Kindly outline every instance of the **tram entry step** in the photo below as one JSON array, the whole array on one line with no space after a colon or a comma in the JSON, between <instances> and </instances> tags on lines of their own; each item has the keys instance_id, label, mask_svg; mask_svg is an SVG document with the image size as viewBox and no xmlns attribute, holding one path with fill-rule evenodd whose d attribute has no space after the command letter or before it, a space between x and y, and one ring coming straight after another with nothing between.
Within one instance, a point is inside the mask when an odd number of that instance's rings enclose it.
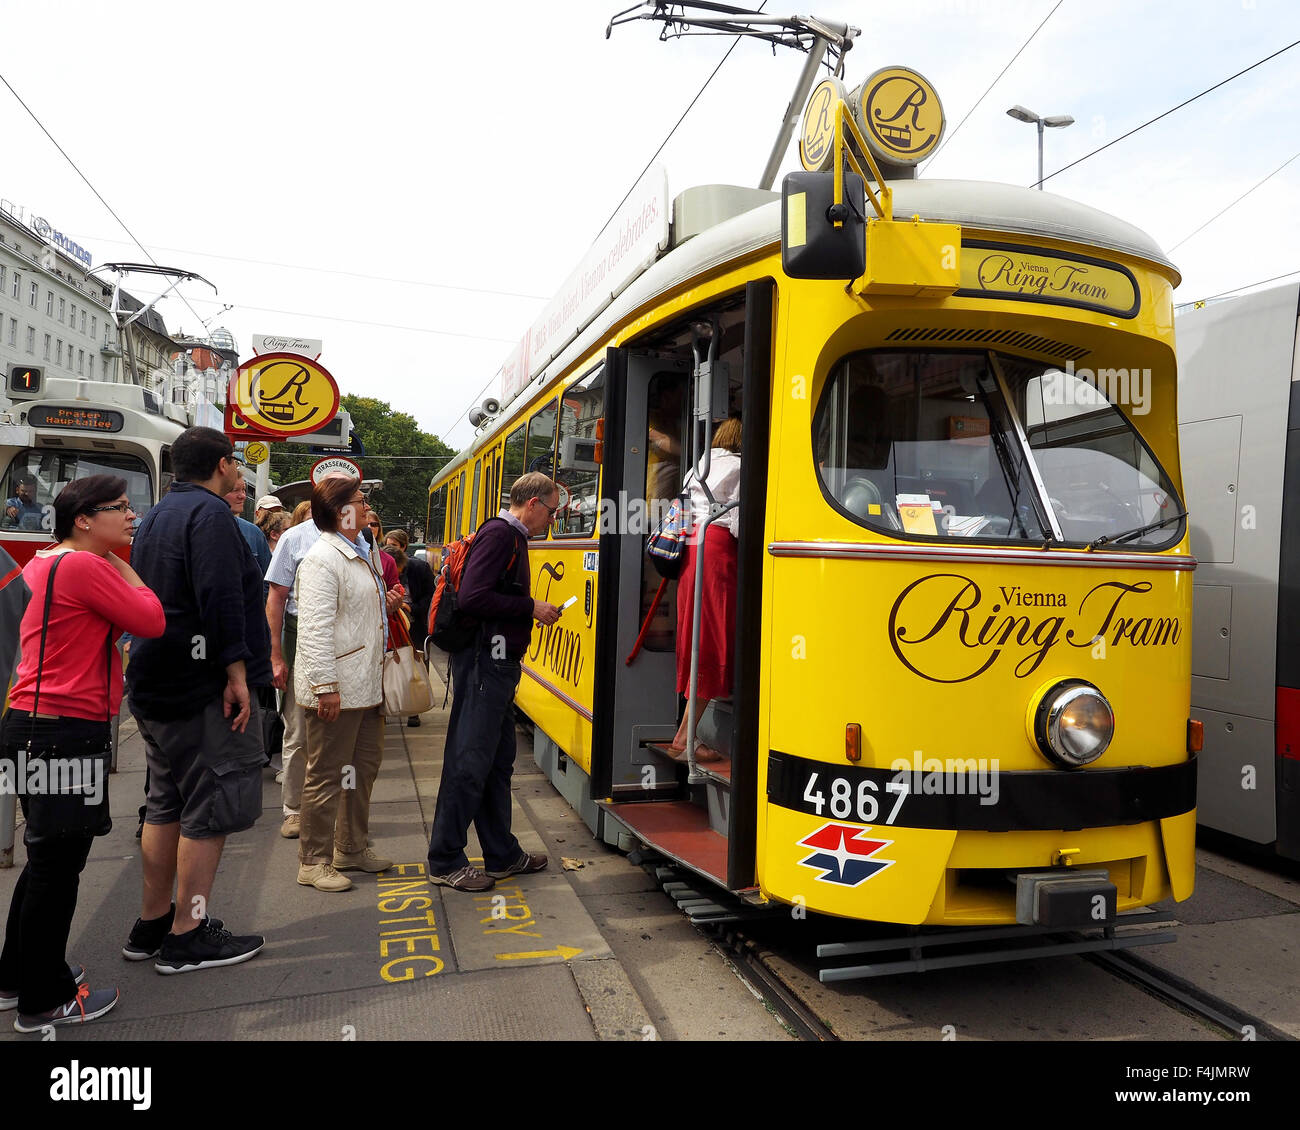
<instances>
[{"instance_id":1,"label":"tram entry step","mask_svg":"<svg viewBox=\"0 0 1300 1130\"><path fill-rule=\"evenodd\" d=\"M1057 870L1049 872L1023 873L1015 876L1017 892L1017 922L1024 925L1037 925L1061 928L1083 928L1115 923L1117 911L1117 891L1105 870L1064 873Z\"/></svg>"}]
</instances>

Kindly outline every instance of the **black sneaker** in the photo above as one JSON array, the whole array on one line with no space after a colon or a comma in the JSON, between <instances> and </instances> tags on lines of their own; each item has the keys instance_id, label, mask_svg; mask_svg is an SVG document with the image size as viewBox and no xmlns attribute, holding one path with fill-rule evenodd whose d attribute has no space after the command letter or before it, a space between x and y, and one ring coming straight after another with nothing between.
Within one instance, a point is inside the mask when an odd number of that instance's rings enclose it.
<instances>
[{"instance_id":1,"label":"black sneaker","mask_svg":"<svg viewBox=\"0 0 1300 1130\"><path fill-rule=\"evenodd\" d=\"M174 920L175 904L172 905L168 912L158 918L147 921L137 918L126 944L122 950L123 957L130 961L141 961L157 956L164 939L169 933ZM218 929L222 929L223 923L220 919L204 919Z\"/></svg>"},{"instance_id":2,"label":"black sneaker","mask_svg":"<svg viewBox=\"0 0 1300 1130\"><path fill-rule=\"evenodd\" d=\"M155 966L156 972L166 975L188 972L200 969L241 963L254 957L264 947L264 938L260 936L234 936L209 919L197 928L179 937L170 933L163 939Z\"/></svg>"}]
</instances>

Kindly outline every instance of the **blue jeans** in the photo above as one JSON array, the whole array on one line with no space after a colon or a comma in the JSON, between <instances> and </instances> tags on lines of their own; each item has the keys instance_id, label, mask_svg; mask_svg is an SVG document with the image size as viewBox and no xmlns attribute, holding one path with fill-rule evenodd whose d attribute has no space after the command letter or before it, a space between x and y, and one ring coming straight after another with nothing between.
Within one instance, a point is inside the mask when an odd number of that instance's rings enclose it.
<instances>
[{"instance_id":1,"label":"blue jeans","mask_svg":"<svg viewBox=\"0 0 1300 1130\"><path fill-rule=\"evenodd\" d=\"M511 705L522 673L519 661L493 660L489 648L472 646L450 656L454 695L428 856L430 874L446 875L468 865L465 848L470 823L474 825L484 856L485 870L503 870L515 863L523 852L511 829L511 803L510 784L516 752L515 721Z\"/></svg>"}]
</instances>

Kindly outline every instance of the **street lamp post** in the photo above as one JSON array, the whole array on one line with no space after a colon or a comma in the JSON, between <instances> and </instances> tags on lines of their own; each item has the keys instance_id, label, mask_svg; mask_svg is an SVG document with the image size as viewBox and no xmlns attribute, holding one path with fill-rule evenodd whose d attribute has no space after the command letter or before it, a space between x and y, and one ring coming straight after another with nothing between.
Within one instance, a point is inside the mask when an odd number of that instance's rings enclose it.
<instances>
[{"instance_id":1,"label":"street lamp post","mask_svg":"<svg viewBox=\"0 0 1300 1130\"><path fill-rule=\"evenodd\" d=\"M1036 124L1038 143L1038 178L1035 186L1041 191L1043 187L1043 143L1044 127L1053 128L1063 128L1075 123L1073 117L1068 115L1058 115L1042 117L1020 105L1016 105L1006 111L1009 116L1020 121Z\"/></svg>"}]
</instances>

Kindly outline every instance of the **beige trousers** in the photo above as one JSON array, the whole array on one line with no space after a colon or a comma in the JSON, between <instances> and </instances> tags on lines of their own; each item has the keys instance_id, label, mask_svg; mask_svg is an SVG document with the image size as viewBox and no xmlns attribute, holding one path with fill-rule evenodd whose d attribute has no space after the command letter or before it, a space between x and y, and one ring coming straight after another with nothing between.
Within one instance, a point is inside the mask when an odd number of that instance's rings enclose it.
<instances>
[{"instance_id":1,"label":"beige trousers","mask_svg":"<svg viewBox=\"0 0 1300 1130\"><path fill-rule=\"evenodd\" d=\"M287 689L282 712L285 724L282 751L283 780L282 785L282 807L284 815L299 814L306 766L306 711L297 702L294 692L294 672L291 666L288 671Z\"/></svg>"},{"instance_id":2,"label":"beige trousers","mask_svg":"<svg viewBox=\"0 0 1300 1130\"><path fill-rule=\"evenodd\" d=\"M301 797L299 847L300 863L307 866L332 862L334 850L347 854L363 851L368 843L370 795L382 760L383 718L378 705L367 709L342 711L338 720L323 723L315 710L306 710L305 777Z\"/></svg>"}]
</instances>

